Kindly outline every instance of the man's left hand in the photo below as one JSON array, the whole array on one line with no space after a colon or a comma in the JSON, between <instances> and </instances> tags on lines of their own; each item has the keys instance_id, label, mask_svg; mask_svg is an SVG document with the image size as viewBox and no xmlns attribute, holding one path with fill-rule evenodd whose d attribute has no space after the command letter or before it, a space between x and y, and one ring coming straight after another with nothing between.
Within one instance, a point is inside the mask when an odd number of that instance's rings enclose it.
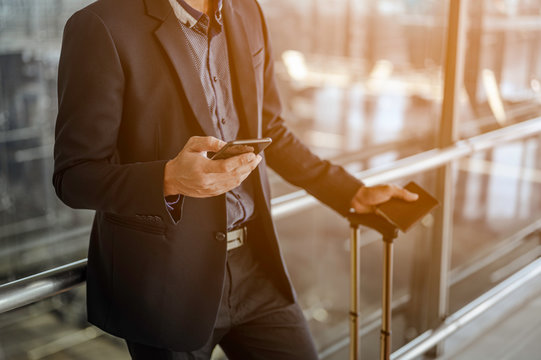
<instances>
[{"instance_id":1,"label":"man's left hand","mask_svg":"<svg viewBox=\"0 0 541 360\"><path fill-rule=\"evenodd\" d=\"M355 211L357 213L361 214L370 213L374 213L376 205L386 202L392 198L396 198L408 201L414 201L418 199L418 195L398 186L389 184L387 185L379 185L371 187L361 187L354 196L351 202L351 206Z\"/></svg>"}]
</instances>

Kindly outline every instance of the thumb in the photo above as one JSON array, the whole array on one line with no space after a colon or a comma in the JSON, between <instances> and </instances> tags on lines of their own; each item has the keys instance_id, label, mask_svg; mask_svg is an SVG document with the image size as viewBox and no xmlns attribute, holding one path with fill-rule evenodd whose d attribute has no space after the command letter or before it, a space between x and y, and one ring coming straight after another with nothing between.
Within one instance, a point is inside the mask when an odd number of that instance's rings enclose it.
<instances>
[{"instance_id":1,"label":"thumb","mask_svg":"<svg viewBox=\"0 0 541 360\"><path fill-rule=\"evenodd\" d=\"M226 142L211 136L202 137L198 136L194 136L190 138L185 146L185 149L191 152L210 152L208 151L216 152L220 150L226 143Z\"/></svg>"},{"instance_id":2,"label":"thumb","mask_svg":"<svg viewBox=\"0 0 541 360\"><path fill-rule=\"evenodd\" d=\"M416 201L419 197L419 195L402 188L399 192L397 197L409 202Z\"/></svg>"}]
</instances>

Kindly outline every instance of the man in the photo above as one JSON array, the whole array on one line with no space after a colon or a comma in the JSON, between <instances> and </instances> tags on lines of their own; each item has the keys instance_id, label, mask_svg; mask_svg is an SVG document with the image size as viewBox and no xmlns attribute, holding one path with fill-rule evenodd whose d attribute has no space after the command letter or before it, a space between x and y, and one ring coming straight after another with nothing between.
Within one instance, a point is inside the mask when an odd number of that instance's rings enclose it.
<instances>
[{"instance_id":1,"label":"man","mask_svg":"<svg viewBox=\"0 0 541 360\"><path fill-rule=\"evenodd\" d=\"M255 0L99 0L72 16L66 25L59 68L59 109L56 131L54 185L59 197L70 207L96 210L89 247L87 278L87 300L89 321L106 331L125 339L133 359L208 359L216 344L220 344L230 359L313 359L317 356L280 253L270 213L270 194L266 171L267 164L288 181L303 188L345 216L352 206L357 212L371 212L373 206L394 196L413 201L417 196L395 186L366 187L343 169L315 156L284 126L274 75L269 37L261 10ZM274 143L261 155L244 154L225 160L209 160L205 154L218 151L229 139L271 137Z\"/></svg>"}]
</instances>

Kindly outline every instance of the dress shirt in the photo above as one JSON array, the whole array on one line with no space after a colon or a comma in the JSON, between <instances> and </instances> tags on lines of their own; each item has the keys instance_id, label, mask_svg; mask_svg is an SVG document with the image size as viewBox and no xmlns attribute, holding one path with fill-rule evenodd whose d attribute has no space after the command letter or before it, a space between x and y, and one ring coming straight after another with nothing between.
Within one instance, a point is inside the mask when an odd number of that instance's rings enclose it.
<instances>
[{"instance_id":1,"label":"dress shirt","mask_svg":"<svg viewBox=\"0 0 541 360\"><path fill-rule=\"evenodd\" d=\"M239 138L240 130L240 122L233 98L232 84L225 31L221 10L222 6L222 0L216 1L214 8L214 16L211 17L193 8L183 0L169 0L187 41L187 50L191 55L193 70L200 76L211 117L215 134L209 134L228 142ZM248 178L238 187L226 193L228 231L246 222L254 216L254 193L252 181ZM167 205L171 212L180 197L173 198L167 197Z\"/></svg>"}]
</instances>

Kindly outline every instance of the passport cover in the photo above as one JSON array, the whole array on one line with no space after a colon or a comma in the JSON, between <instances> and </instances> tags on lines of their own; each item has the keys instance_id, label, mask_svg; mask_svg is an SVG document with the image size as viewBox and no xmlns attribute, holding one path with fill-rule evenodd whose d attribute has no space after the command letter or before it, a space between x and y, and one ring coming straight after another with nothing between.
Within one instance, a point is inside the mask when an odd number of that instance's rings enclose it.
<instances>
[{"instance_id":1,"label":"passport cover","mask_svg":"<svg viewBox=\"0 0 541 360\"><path fill-rule=\"evenodd\" d=\"M411 192L418 194L419 198L413 202L409 202L399 199L394 198L377 206L376 213L384 217L398 228L404 232L408 231L412 226L425 216L439 204L438 200L414 182L409 182L404 188Z\"/></svg>"}]
</instances>

